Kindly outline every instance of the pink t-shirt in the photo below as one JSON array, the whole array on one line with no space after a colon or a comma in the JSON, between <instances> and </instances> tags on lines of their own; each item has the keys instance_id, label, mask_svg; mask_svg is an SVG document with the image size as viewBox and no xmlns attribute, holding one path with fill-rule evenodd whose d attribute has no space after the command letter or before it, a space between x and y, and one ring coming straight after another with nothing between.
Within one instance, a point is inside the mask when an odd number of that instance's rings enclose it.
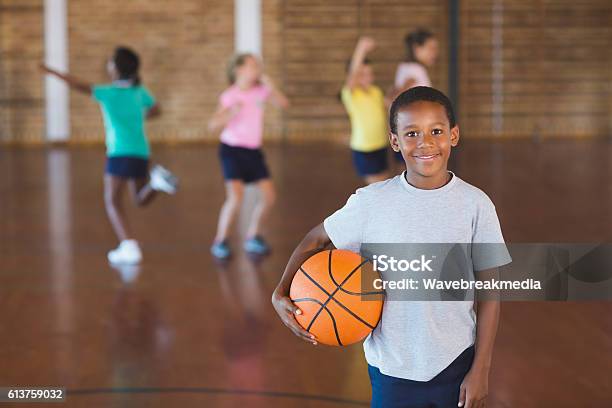
<instances>
[{"instance_id":1,"label":"pink t-shirt","mask_svg":"<svg viewBox=\"0 0 612 408\"><path fill-rule=\"evenodd\" d=\"M432 84L426 69L424 66L418 63L410 62L404 62L399 65L397 70L395 78L395 87L399 89L403 88L406 80L411 79L415 81L414 86L427 86L431 88Z\"/></svg>"},{"instance_id":2,"label":"pink t-shirt","mask_svg":"<svg viewBox=\"0 0 612 408\"><path fill-rule=\"evenodd\" d=\"M230 120L223 130L220 137L221 141L228 145L254 149L260 147L262 143L264 106L267 99L270 95L270 89L263 85L258 85L246 90L241 89L235 84L223 92L220 97L220 104L224 108L240 105L240 109L236 115Z\"/></svg>"}]
</instances>

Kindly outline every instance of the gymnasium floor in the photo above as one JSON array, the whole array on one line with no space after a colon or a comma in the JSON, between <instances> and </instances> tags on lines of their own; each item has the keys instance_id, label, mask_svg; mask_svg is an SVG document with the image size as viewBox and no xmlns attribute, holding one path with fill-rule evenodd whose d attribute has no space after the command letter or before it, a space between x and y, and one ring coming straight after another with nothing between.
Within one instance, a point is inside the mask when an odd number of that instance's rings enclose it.
<instances>
[{"instance_id":1,"label":"gymnasium floor","mask_svg":"<svg viewBox=\"0 0 612 408\"><path fill-rule=\"evenodd\" d=\"M269 299L290 252L306 231L342 204L360 182L354 175L346 146L270 146L265 150L280 196L267 233L275 252L261 262L252 262L241 253L225 267L215 264L207 252L224 192L213 146L190 145L178 147L155 147L155 158L181 176L182 189L176 197L161 197L146 210L129 209L133 227L144 246L145 261L140 268L117 270L106 264L105 253L116 244L105 216L102 199L103 152L100 148L0 149L0 386L62 386L69 389L67 407L316 407L367 406L370 390L361 345L343 349L310 346L295 339L274 314ZM486 191L496 204L506 239L513 242L594 242L608 239L612 226L612 145L605 142L552 141L537 145L527 141L498 142L464 142L455 165L459 176ZM488 407L612 407L612 303L505 303L495 351Z\"/></svg>"}]
</instances>

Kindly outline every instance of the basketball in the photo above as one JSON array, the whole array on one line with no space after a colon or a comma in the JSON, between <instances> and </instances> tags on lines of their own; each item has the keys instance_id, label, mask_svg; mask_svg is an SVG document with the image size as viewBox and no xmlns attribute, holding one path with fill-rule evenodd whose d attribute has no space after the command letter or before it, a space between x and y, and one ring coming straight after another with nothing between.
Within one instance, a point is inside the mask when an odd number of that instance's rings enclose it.
<instances>
[{"instance_id":1,"label":"basketball","mask_svg":"<svg viewBox=\"0 0 612 408\"><path fill-rule=\"evenodd\" d=\"M373 289L373 281L378 275L369 262L356 253L350 251L333 249L317 253L304 262L294 277L290 290L290 298L302 311L302 315L296 315L297 322L305 329L316 336L319 343L335 346L345 346L358 342L366 337L377 326L382 310L384 293Z\"/></svg>"}]
</instances>

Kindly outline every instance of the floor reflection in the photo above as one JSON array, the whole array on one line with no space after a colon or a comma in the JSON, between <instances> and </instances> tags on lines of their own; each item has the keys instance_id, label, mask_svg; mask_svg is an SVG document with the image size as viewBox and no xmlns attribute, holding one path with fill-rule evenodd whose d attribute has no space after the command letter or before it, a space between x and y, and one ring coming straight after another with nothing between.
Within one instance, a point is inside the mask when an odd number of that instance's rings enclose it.
<instances>
[{"instance_id":1,"label":"floor reflection","mask_svg":"<svg viewBox=\"0 0 612 408\"><path fill-rule=\"evenodd\" d=\"M231 268L227 265L217 265L217 276L223 300L224 316L223 322L222 349L226 358L227 373L229 381L232 387L257 390L263 388L265 384L265 367L264 358L267 339L267 323L264 315L266 303L269 297L263 285L262 279L261 264L253 261L245 255L239 254Z\"/></svg>"},{"instance_id":2,"label":"floor reflection","mask_svg":"<svg viewBox=\"0 0 612 408\"><path fill-rule=\"evenodd\" d=\"M112 326L109 332L109 351L112 361L112 381L114 385L120 387L128 385L142 385L156 382L156 374L164 370L167 360L166 356L172 347L173 341L173 331L161 318L157 303L145 289L139 285L139 278L142 274L143 268L138 265L111 265L112 269L117 273L121 281L121 285L116 292L112 302Z\"/></svg>"}]
</instances>

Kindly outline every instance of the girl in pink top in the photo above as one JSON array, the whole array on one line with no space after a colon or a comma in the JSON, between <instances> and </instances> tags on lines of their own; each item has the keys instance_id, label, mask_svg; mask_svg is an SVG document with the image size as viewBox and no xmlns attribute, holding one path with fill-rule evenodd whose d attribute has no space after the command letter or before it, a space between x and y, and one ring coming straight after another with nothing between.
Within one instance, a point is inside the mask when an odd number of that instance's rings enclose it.
<instances>
[{"instance_id":1,"label":"girl in pink top","mask_svg":"<svg viewBox=\"0 0 612 408\"><path fill-rule=\"evenodd\" d=\"M428 69L432 68L435 63L438 56L438 42L433 33L424 29L418 29L408 34L405 38L406 56L406 60L399 64L396 72L394 84L386 95L389 100L393 100L404 91L417 86L422 86L433 87L428 73ZM404 166L404 160L400 152L395 152L394 156L397 162Z\"/></svg>"},{"instance_id":2,"label":"girl in pink top","mask_svg":"<svg viewBox=\"0 0 612 408\"><path fill-rule=\"evenodd\" d=\"M262 142L264 106L268 100L279 108L286 108L289 102L282 92L276 89L270 78L263 74L260 62L253 54L239 54L232 59L228 67L228 78L231 86L220 95L218 108L209 122L209 130L214 131L221 130L219 154L226 187L226 199L220 212L216 236L210 252L218 259L228 259L231 255L231 250L227 241L228 232L241 206L245 184L256 183L260 194L250 222L244 247L247 252L262 255L269 253L269 247L260 234L260 227L263 217L267 214L275 199L275 192L261 147Z\"/></svg>"},{"instance_id":3,"label":"girl in pink top","mask_svg":"<svg viewBox=\"0 0 612 408\"><path fill-rule=\"evenodd\" d=\"M404 91L413 87L420 86L426 86L431 87L432 85L428 72L434 65L438 56L438 42L435 37L430 31L423 29L419 29L408 34L405 39L406 53L406 60L398 65L395 78L394 85L391 91L391 99L395 99L395 97Z\"/></svg>"}]
</instances>

